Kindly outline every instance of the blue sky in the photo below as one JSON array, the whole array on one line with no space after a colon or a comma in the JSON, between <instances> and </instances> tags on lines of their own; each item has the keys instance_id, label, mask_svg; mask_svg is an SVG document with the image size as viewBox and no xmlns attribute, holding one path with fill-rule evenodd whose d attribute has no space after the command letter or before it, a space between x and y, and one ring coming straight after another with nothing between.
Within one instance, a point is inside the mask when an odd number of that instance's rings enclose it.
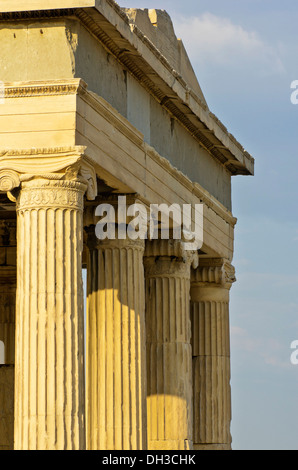
<instances>
[{"instance_id":1,"label":"blue sky","mask_svg":"<svg viewBox=\"0 0 298 470\"><path fill-rule=\"evenodd\" d=\"M298 367L290 364L291 342L298 339L298 225L297 210L298 192L297 175L298 107L291 104L291 82L298 79L298 0L186 0L182 2L177 0L121 0L120 5L126 7L166 9L172 18L177 36L182 38L209 106L241 143L256 159L255 177L233 177L233 212L237 219L234 264L236 268L238 283L233 286L231 297L232 379L233 414L232 429L234 449L279 449L298 450Z\"/></svg>"}]
</instances>

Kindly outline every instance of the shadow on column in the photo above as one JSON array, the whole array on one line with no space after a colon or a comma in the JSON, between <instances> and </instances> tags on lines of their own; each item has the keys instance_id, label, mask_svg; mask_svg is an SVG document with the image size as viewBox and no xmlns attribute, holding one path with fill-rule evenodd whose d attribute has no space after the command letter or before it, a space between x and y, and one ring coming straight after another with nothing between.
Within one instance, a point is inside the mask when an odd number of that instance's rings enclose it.
<instances>
[{"instance_id":1,"label":"shadow on column","mask_svg":"<svg viewBox=\"0 0 298 470\"><path fill-rule=\"evenodd\" d=\"M13 450L14 444L14 359L15 337L15 313L16 291L16 225L15 214L5 211L0 211L0 450Z\"/></svg>"}]
</instances>

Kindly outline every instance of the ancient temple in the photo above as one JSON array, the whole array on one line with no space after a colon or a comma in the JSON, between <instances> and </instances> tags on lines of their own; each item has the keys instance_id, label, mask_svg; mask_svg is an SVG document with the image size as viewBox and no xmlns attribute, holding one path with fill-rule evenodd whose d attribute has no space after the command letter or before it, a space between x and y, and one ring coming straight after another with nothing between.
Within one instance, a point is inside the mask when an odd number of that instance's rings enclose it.
<instances>
[{"instance_id":1,"label":"ancient temple","mask_svg":"<svg viewBox=\"0 0 298 470\"><path fill-rule=\"evenodd\" d=\"M0 449L202 450L231 448L231 409L229 319L229 291L235 279L235 270L232 265L235 219L232 213L231 194L231 176L254 174L254 160L209 109L182 42L177 39L169 16L162 10L123 10L112 0L0 0L0 157ZM183 240L119 237L102 240L96 235L98 205L107 204L115 208L117 234L121 227L118 203L120 194L129 204L156 205L203 205L203 240L198 250L186 251ZM83 269L87 272L87 293L83 288Z\"/></svg>"}]
</instances>

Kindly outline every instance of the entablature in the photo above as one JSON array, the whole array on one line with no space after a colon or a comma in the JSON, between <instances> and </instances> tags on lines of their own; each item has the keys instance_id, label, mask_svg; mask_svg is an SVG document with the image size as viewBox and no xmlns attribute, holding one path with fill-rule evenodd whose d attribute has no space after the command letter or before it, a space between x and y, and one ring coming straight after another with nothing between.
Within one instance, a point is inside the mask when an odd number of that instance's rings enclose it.
<instances>
[{"instance_id":1,"label":"entablature","mask_svg":"<svg viewBox=\"0 0 298 470\"><path fill-rule=\"evenodd\" d=\"M148 144L144 142L143 136L133 125L102 98L88 90L86 85L81 79L63 81L10 83L5 84L5 102L0 108L0 117L5 125L6 116L9 115L9 129L0 130L0 174L2 178L1 186L3 191L12 191L27 174L33 177L55 172L64 179L68 168L73 168L76 174L88 180L88 198L93 200L97 193L97 179L101 180L113 193L133 193L138 195L149 204L204 204L204 244L201 251L212 257L217 256L232 260L233 253L234 227L237 221L229 210L199 184L193 182ZM62 138L56 132L61 122L64 127L60 132L63 137L63 146L58 146ZM73 128L65 131L65 123L68 118ZM25 126L19 122L20 115ZM48 119L51 114L51 129ZM79 164L79 173L75 168ZM8 176L6 171L13 172ZM38 148L34 147L36 141Z\"/></svg>"},{"instance_id":2,"label":"entablature","mask_svg":"<svg viewBox=\"0 0 298 470\"><path fill-rule=\"evenodd\" d=\"M46 6L41 0L21 1L11 0L8 6L6 1L1 0L0 5L0 20L19 20L31 18L49 18L57 16L76 16L84 25L101 43L136 79L179 123L183 125L208 153L219 162L233 175L250 175L254 173L254 160L249 154L210 110L206 104L191 88L180 74L174 69L166 58L139 28L137 24L130 21L128 17L115 1L111 0L102 1L92 0L68 0L51 2L51 7Z\"/></svg>"}]
</instances>

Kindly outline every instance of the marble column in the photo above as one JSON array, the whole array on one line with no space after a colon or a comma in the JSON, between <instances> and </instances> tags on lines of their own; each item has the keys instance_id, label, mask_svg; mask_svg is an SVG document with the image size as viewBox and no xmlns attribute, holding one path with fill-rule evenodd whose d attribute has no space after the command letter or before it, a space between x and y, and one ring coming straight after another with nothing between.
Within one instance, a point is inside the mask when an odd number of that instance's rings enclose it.
<instances>
[{"instance_id":1,"label":"marble column","mask_svg":"<svg viewBox=\"0 0 298 470\"><path fill-rule=\"evenodd\" d=\"M93 450L145 450L147 445L146 428L146 377L145 334L144 275L143 259L144 249L144 240L98 240L95 235L95 226L88 229L88 276L86 372L87 378L87 448Z\"/></svg>"},{"instance_id":2,"label":"marble column","mask_svg":"<svg viewBox=\"0 0 298 470\"><path fill-rule=\"evenodd\" d=\"M17 199L17 295L16 318L15 398L15 450L64 450L85 449L84 361L84 318L82 272L83 224L83 199L87 186L78 179L68 180L56 175L49 175L43 178L36 177L23 181Z\"/></svg>"},{"instance_id":3,"label":"marble column","mask_svg":"<svg viewBox=\"0 0 298 470\"><path fill-rule=\"evenodd\" d=\"M145 257L146 301L147 362L147 408L148 430L148 449L153 450L183 450L192 449L192 363L191 340L190 303L190 280L191 260L189 256L183 257L180 242L164 240L147 241Z\"/></svg>"},{"instance_id":4,"label":"marble column","mask_svg":"<svg viewBox=\"0 0 298 470\"><path fill-rule=\"evenodd\" d=\"M230 432L231 414L230 361L229 301L229 291L235 279L235 271L229 262L219 259L201 259L199 268L193 272L191 286L191 310L192 328L194 407L194 450L230 450L232 441Z\"/></svg>"}]
</instances>

